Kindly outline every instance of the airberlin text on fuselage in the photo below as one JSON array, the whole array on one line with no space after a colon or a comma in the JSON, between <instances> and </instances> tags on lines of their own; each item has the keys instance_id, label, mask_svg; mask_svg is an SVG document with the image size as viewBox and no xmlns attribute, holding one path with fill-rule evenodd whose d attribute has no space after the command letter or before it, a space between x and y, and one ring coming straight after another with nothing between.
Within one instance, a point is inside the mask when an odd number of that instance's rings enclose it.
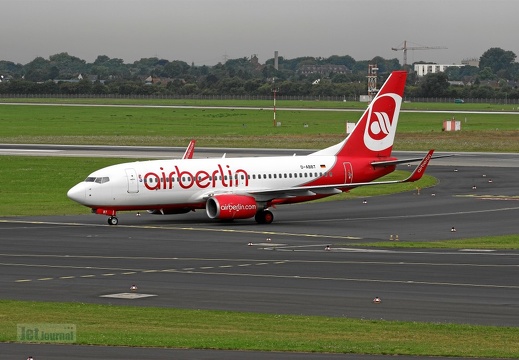
<instances>
[{"instance_id":1,"label":"airberlin text on fuselage","mask_svg":"<svg viewBox=\"0 0 519 360\"><path fill-rule=\"evenodd\" d=\"M139 181L144 181L144 186L149 190L162 190L173 189L175 183L183 189L188 189L195 186L201 189L211 187L237 187L240 183L240 179L244 181L244 186L248 186L248 175L246 171L241 169L232 170L229 165L225 165L225 169L222 165L218 164L216 169L208 171L204 170L199 170L194 173L189 171L182 171L178 166L174 166L174 171L166 171L161 166L159 172L149 172L144 175L144 180L139 174Z\"/></svg>"}]
</instances>

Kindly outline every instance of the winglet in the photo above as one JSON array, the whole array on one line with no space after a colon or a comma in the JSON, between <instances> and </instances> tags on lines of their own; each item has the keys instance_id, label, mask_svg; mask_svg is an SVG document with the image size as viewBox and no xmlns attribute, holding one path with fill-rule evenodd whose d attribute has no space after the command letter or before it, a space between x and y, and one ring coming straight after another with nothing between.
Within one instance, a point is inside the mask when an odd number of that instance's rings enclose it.
<instances>
[{"instance_id":1,"label":"winglet","mask_svg":"<svg viewBox=\"0 0 519 360\"><path fill-rule=\"evenodd\" d=\"M402 182L413 182L419 180L423 175L431 159L434 152L434 149L430 150L429 150L428 154L423 158L421 162L416 168L410 176Z\"/></svg>"},{"instance_id":2,"label":"winglet","mask_svg":"<svg viewBox=\"0 0 519 360\"><path fill-rule=\"evenodd\" d=\"M194 151L196 140L191 140L182 158L183 159L192 159L194 152Z\"/></svg>"}]
</instances>

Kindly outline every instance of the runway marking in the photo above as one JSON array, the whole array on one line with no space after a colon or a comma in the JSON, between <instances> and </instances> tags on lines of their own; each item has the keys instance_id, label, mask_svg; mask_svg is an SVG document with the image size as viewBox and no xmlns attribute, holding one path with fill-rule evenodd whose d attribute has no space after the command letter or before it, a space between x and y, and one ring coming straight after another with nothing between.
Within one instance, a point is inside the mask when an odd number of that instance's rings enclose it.
<instances>
[{"instance_id":1,"label":"runway marking","mask_svg":"<svg viewBox=\"0 0 519 360\"><path fill-rule=\"evenodd\" d=\"M496 212L519 210L519 207L508 207L504 208L495 209L479 210L465 211L453 212L448 212L428 214L415 214L387 216L374 217L340 218L334 218L315 220L311 221L315 223L336 222L340 221L344 222L351 221L368 221L377 220L406 219L423 218L434 217L440 217L458 215L465 215ZM304 223L309 222L306 220L296 220L292 221L284 221L287 223Z\"/></svg>"},{"instance_id":2,"label":"runway marking","mask_svg":"<svg viewBox=\"0 0 519 360\"><path fill-rule=\"evenodd\" d=\"M187 267L180 270L176 269L147 269L136 271L127 271L119 273L103 273L99 275L90 274L77 276L79 278L93 278L99 276L106 276L104 277L122 275L132 275L140 273L149 273L170 272L191 273L198 269L193 267ZM67 266L59 266L55 265L53 266L37 264L18 264L0 263L0 265L9 266L41 267L64 268L70 268ZM47 278L40 278L36 280L43 281L73 279L77 277L75 276L61 276L56 278L49 277ZM255 264L257 265L274 265L287 263L284 261L278 261L276 262L261 262ZM19 279L14 281L20 283L34 281L31 279ZM213 269L216 267L210 266L198 267L201 270L208 270ZM221 265L216 268L233 268L236 265ZM75 267L73 268L88 269L92 269L93 267L86 266L88 267ZM248 263L246 264L238 264L238 266L251 266L252 264Z\"/></svg>"},{"instance_id":3,"label":"runway marking","mask_svg":"<svg viewBox=\"0 0 519 360\"><path fill-rule=\"evenodd\" d=\"M393 280L381 279L359 278L329 277L294 275L261 274L243 273L214 272L198 271L194 268L191 270L183 270L172 269L156 270L142 271L147 273L168 272L173 273L191 275L189 274L220 276L238 276L242 277L282 279L314 280L321 281L358 282L396 284L422 285L441 286L463 287L484 288L519 289L519 285L506 285L484 284L461 283L439 282L435 282L415 280ZM64 277L56 278L48 277L36 279L39 281L47 281L56 280L70 277ZM33 280L21 279L14 281L20 283L29 282ZM93 278L97 275L81 275L80 278ZM266 263L259 263L255 265L269 265ZM243 264L238 266L249 266L252 264ZM105 276L117 274L101 274ZM511 265L509 266L517 267L517 265ZM456 264L448 264L451 265L458 265ZM274 262L269 264L275 264Z\"/></svg>"},{"instance_id":4,"label":"runway marking","mask_svg":"<svg viewBox=\"0 0 519 360\"><path fill-rule=\"evenodd\" d=\"M263 277L263 278L286 279L327 280L331 281L360 282L395 283L415 285L453 286L464 287L489 288L519 289L519 285L506 285L434 282L415 280L393 280L360 278L328 277L297 275L260 274L244 273L236 273L213 271L205 271L212 269L226 269L243 267L291 264L332 264L339 265L343 264L352 265L358 264L389 265L412 266L464 266L484 268L486 267L505 268L517 268L519 265L515 264L496 265L490 264L448 263L405 262L373 261L352 261L306 260L289 260L273 261L249 260L249 262L237 264L229 264L217 266L186 267L179 270L175 268L165 269L137 269L122 271L119 269L112 269L120 272L103 273L98 275L92 274L88 274L77 276L46 277L38 278L33 281L43 281L62 280L78 278L94 278L100 276L110 276L159 273L194 274L228 276ZM56 266L7 263L0 263L0 265L33 267L70 268L69 266ZM18 279L14 282L21 283L29 283L34 280L28 279ZM72 267L91 270L94 268L86 265L86 267Z\"/></svg>"},{"instance_id":5,"label":"runway marking","mask_svg":"<svg viewBox=\"0 0 519 360\"><path fill-rule=\"evenodd\" d=\"M359 240L362 238L353 236L339 235L311 234L305 233L296 233L252 230L236 229L210 228L197 227L173 226L136 225L122 225L120 224L116 227L123 228L150 229L167 230L195 231L204 232L219 232L224 233L229 232L241 234L257 235L259 234L264 235L275 236L298 237L323 238L328 239L351 240ZM109 225L100 224L70 223L51 222L39 221L15 220L0 219L0 223L27 224L55 225L67 227L102 227L106 228L111 226Z\"/></svg>"},{"instance_id":6,"label":"runway marking","mask_svg":"<svg viewBox=\"0 0 519 360\"><path fill-rule=\"evenodd\" d=\"M289 279L296 279L325 281L326 280L330 281L353 282L366 282L394 284L426 285L441 286L465 287L486 288L519 289L519 285L505 285L483 284L460 283L438 282L434 282L410 280L389 280L361 278L349 278L327 277L306 276L298 275L285 275L263 274L239 273L227 273L190 271L186 274L195 274L229 276L257 277L264 278Z\"/></svg>"},{"instance_id":7,"label":"runway marking","mask_svg":"<svg viewBox=\"0 0 519 360\"><path fill-rule=\"evenodd\" d=\"M517 201L519 200L519 196L496 195L480 195L470 194L468 195L455 195L455 197L464 197L477 199L484 200L492 200L511 201Z\"/></svg>"},{"instance_id":8,"label":"runway marking","mask_svg":"<svg viewBox=\"0 0 519 360\"><path fill-rule=\"evenodd\" d=\"M114 298L125 299L130 299L130 300L143 298L150 297L158 296L159 295L151 294L150 294L130 293L116 293L118 294L113 294L101 295L100 297Z\"/></svg>"}]
</instances>

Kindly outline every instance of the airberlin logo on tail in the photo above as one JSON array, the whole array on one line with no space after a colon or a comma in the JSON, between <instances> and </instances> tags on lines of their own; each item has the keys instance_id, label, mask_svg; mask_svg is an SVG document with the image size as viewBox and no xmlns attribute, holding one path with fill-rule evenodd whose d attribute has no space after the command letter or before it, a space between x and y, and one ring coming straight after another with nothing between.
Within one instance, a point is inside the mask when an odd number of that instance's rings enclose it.
<instances>
[{"instance_id":1,"label":"airberlin logo on tail","mask_svg":"<svg viewBox=\"0 0 519 360\"><path fill-rule=\"evenodd\" d=\"M392 146L395 134L402 97L394 93L389 93L378 96L370 106L367 115L368 117L365 129L364 138L364 142L367 148L373 151L380 151L388 148Z\"/></svg>"}]
</instances>

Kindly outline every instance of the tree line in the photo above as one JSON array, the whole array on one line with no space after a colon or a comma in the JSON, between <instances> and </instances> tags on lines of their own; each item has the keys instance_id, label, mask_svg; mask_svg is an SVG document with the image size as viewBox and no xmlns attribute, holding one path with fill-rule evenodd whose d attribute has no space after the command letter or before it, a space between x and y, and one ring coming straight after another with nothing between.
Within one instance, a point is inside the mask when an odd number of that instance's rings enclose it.
<instances>
[{"instance_id":1,"label":"tree line","mask_svg":"<svg viewBox=\"0 0 519 360\"><path fill-rule=\"evenodd\" d=\"M231 59L213 66L198 66L177 60L171 61L154 57L144 58L127 65L122 59L99 55L92 64L65 52L53 55L46 59L39 57L24 65L0 60L0 94L75 94L104 95L108 94L129 95L227 95L270 96L274 88L282 95L290 96L339 97L355 98L367 92L367 83L366 79L368 64L377 64L381 84L391 71L403 69L398 60L376 57L370 60L357 61L350 56L304 57L289 59L278 57L278 68L274 68L274 58L267 60L265 64L260 64L255 57ZM500 48L491 48L481 55L478 66L449 67L444 73L429 74L420 78L413 72L411 67L407 68L409 72L406 96L411 97L489 98L519 99L519 66L514 53ZM304 74L299 70L305 65L342 65L349 71ZM463 82L463 86L451 85L452 81Z\"/></svg>"}]
</instances>

